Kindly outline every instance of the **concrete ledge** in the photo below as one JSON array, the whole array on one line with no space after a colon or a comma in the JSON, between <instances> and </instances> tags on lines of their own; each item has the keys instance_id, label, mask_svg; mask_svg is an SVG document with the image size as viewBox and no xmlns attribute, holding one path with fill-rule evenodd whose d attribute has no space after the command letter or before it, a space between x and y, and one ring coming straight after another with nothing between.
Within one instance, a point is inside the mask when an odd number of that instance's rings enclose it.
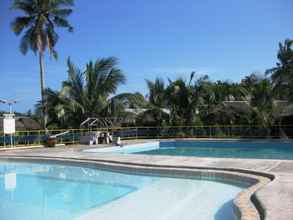
<instances>
[{"instance_id":1,"label":"concrete ledge","mask_svg":"<svg viewBox=\"0 0 293 220\"><path fill-rule=\"evenodd\" d=\"M25 150L36 149L40 148L44 148L46 146L42 145L30 145L32 146L28 146L14 147L16 146L10 147L0 148L0 152L10 151ZM65 144L57 144L54 146L58 147L65 146Z\"/></svg>"},{"instance_id":2,"label":"concrete ledge","mask_svg":"<svg viewBox=\"0 0 293 220\"><path fill-rule=\"evenodd\" d=\"M39 148L45 147L42 145L32 145L34 146L30 146L16 147L10 147L0 148L0 152L9 151L21 150L25 150Z\"/></svg>"}]
</instances>

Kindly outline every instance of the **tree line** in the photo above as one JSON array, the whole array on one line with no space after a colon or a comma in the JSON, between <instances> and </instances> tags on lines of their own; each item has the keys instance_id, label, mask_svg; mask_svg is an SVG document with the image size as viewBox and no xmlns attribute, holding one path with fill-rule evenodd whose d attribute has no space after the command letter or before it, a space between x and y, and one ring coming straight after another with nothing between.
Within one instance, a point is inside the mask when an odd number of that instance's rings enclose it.
<instances>
[{"instance_id":1,"label":"tree line","mask_svg":"<svg viewBox=\"0 0 293 220\"><path fill-rule=\"evenodd\" d=\"M45 86L44 77L45 73L44 62L44 55L47 50L57 60L57 54L55 47L59 39L56 28L64 28L72 33L73 28L67 19L73 11L74 0L14 0L12 9L21 11L22 15L15 18L11 25L13 32L17 35L21 34L20 49L25 55L29 49L37 54L39 59L40 73L41 100L36 106L34 117L40 120L45 128L77 128L83 120L89 117L104 117L131 119L118 122L122 125L150 125L155 126L176 125L255 125L267 129L268 134L270 126L288 124L287 116L292 115L293 87L293 59L292 40L288 39L279 44L279 48L277 56L278 61L274 67L261 74L252 73L239 82L219 81L213 81L206 75L200 76L195 72L190 73L189 78L167 79L158 78L153 81L146 80L149 92L147 97L139 93L124 93L115 95L118 87L126 82L126 77L124 73L118 66L117 59L113 57L99 59L89 62L84 68L77 67L69 58L67 62L68 78L62 84L61 91L55 91Z\"/></svg>"},{"instance_id":2,"label":"tree line","mask_svg":"<svg viewBox=\"0 0 293 220\"><path fill-rule=\"evenodd\" d=\"M243 78L240 82L218 81L211 81L208 75L199 75L195 72L189 73L189 78L167 79L158 78L153 81L146 80L148 91L147 97L140 93L127 93L115 94L118 86L125 83L126 79L125 75L118 66L117 59L113 57L100 59L87 63L83 70L75 66L72 61L68 58L68 79L62 83L62 88L59 92L51 89L46 90L46 102L48 106L48 127L61 128L69 127L74 128L79 127L81 122L89 117L105 117L131 119L124 123L120 122L117 126L125 125L148 126L167 126L236 125L245 125L256 126L269 129L273 126L286 124L285 114L293 115L292 107L293 95L293 59L292 40L286 40L279 45L278 62L275 67L268 70L263 74L253 73ZM41 101L37 106L36 114L41 118ZM141 111L129 111L129 109L136 109Z\"/></svg>"}]
</instances>

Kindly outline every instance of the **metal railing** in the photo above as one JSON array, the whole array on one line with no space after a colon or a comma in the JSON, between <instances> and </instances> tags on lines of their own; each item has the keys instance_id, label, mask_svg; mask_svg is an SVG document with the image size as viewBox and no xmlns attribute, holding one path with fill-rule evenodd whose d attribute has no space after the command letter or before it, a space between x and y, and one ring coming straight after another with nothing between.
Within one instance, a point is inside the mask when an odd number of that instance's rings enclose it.
<instances>
[{"instance_id":1,"label":"metal railing","mask_svg":"<svg viewBox=\"0 0 293 220\"><path fill-rule=\"evenodd\" d=\"M120 127L110 128L82 129L55 129L49 131L50 135L61 133L69 130L69 132L57 138L57 144L79 144L80 137L91 131L111 132L114 137L121 137L121 139L153 139L176 138L227 138L225 139L234 138L247 138L251 139L262 138L280 138L284 137L289 138L293 138L293 125L279 126L274 126L267 128L257 126L237 125L217 125L213 126L175 126L153 127ZM31 131L17 131L13 137L14 146L23 146L42 145L46 139L46 134L44 130L33 130ZM10 144L10 136L4 136L3 132L0 132L0 148Z\"/></svg>"}]
</instances>

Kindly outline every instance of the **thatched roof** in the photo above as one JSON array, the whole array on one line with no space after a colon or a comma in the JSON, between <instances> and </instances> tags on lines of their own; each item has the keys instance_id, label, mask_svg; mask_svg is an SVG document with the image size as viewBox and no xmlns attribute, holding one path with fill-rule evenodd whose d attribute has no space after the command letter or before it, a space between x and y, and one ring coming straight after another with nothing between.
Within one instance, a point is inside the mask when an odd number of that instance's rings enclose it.
<instances>
[{"instance_id":1,"label":"thatched roof","mask_svg":"<svg viewBox=\"0 0 293 220\"><path fill-rule=\"evenodd\" d=\"M16 117L16 129L17 131L32 130L37 130L42 129L41 125L38 122L31 118L27 117ZM3 131L3 117L0 117L0 131Z\"/></svg>"},{"instance_id":2,"label":"thatched roof","mask_svg":"<svg viewBox=\"0 0 293 220\"><path fill-rule=\"evenodd\" d=\"M288 101L284 100L274 100L274 104L277 106L281 113L282 118L283 117L292 116L293 114L293 104L290 104ZM248 101L224 101L223 104L228 107L230 107L237 110L241 112L249 112L250 110L250 105Z\"/></svg>"},{"instance_id":3,"label":"thatched roof","mask_svg":"<svg viewBox=\"0 0 293 220\"><path fill-rule=\"evenodd\" d=\"M224 101L223 103L225 107L227 107L237 110L237 111L245 113L250 112L251 108L249 102L247 101Z\"/></svg>"},{"instance_id":4,"label":"thatched roof","mask_svg":"<svg viewBox=\"0 0 293 220\"><path fill-rule=\"evenodd\" d=\"M138 115L151 110L152 109L144 108L126 108L125 110L126 112L135 113L133 114ZM166 108L161 108L161 111L167 114L170 114L170 110Z\"/></svg>"}]
</instances>

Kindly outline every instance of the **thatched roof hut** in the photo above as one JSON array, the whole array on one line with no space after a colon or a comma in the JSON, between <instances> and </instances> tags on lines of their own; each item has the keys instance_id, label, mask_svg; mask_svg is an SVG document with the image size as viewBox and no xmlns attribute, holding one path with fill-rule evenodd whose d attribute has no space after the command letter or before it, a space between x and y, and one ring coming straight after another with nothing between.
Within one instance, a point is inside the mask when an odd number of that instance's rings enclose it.
<instances>
[{"instance_id":1,"label":"thatched roof hut","mask_svg":"<svg viewBox=\"0 0 293 220\"><path fill-rule=\"evenodd\" d=\"M41 125L36 121L33 119L29 117L16 117L16 129L17 131L34 130L38 130L42 129ZM3 117L0 117L0 131L3 131Z\"/></svg>"}]
</instances>

